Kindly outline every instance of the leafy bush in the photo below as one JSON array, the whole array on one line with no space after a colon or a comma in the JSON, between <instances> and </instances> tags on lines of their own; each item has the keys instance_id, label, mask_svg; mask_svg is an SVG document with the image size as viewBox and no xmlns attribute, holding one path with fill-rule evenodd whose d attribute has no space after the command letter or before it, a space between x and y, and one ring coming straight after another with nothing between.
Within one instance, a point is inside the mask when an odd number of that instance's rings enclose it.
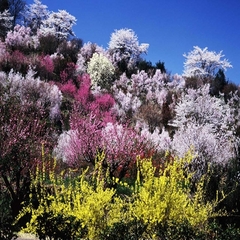
<instances>
[{"instance_id":1,"label":"leafy bush","mask_svg":"<svg viewBox=\"0 0 240 240\"><path fill-rule=\"evenodd\" d=\"M14 232L16 231L16 226L13 226L12 224L14 220L11 209L11 197L8 193L5 188L1 186L0 191L1 191L0 194L0 239L5 240L13 239L14 235L15 236Z\"/></svg>"}]
</instances>

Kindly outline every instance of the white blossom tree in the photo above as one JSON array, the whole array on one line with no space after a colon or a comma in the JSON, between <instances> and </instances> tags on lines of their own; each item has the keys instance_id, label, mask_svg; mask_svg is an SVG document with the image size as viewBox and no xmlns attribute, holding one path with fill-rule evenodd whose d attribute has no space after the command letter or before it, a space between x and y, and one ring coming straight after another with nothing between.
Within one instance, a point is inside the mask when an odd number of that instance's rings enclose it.
<instances>
[{"instance_id":1,"label":"white blossom tree","mask_svg":"<svg viewBox=\"0 0 240 240\"><path fill-rule=\"evenodd\" d=\"M129 68L135 65L138 60L139 60L142 53L146 53L149 46L150 45L145 43L139 45L138 38L134 31L131 29L124 28L126 29L115 30L115 32L111 34L111 36L109 44L109 49L108 49L112 57L112 59L113 63L117 64L118 62L125 61Z\"/></svg>"},{"instance_id":2,"label":"white blossom tree","mask_svg":"<svg viewBox=\"0 0 240 240\"><path fill-rule=\"evenodd\" d=\"M185 126L190 123L193 123L202 125L209 124L214 132L222 131L226 133L229 131L230 136L234 131L233 117L231 113L231 110L228 104L226 104L223 98L212 97L209 93L209 88L211 87L207 84L197 90L193 89L188 89L187 93L183 93L179 102L175 108L176 115L173 121L172 125L178 128L184 125Z\"/></svg>"},{"instance_id":3,"label":"white blossom tree","mask_svg":"<svg viewBox=\"0 0 240 240\"><path fill-rule=\"evenodd\" d=\"M110 87L110 84L112 80L114 73L114 68L112 64L109 59L102 54L94 53L88 64L88 66L87 71L90 76L92 83L93 86L99 86L106 89Z\"/></svg>"},{"instance_id":4,"label":"white blossom tree","mask_svg":"<svg viewBox=\"0 0 240 240\"><path fill-rule=\"evenodd\" d=\"M172 125L177 128L172 141L171 150L181 157L190 149L194 150L195 158L192 166L197 175L199 176L207 171L208 164L226 164L232 158L236 156L236 147L239 140L235 133L236 129L235 122L235 117L233 116L231 106L225 103L223 98L212 97L209 93L209 85L207 84L201 88L196 90L194 89L188 89L187 93L183 93L181 98L175 109L176 116L173 121Z\"/></svg>"},{"instance_id":5,"label":"white blossom tree","mask_svg":"<svg viewBox=\"0 0 240 240\"><path fill-rule=\"evenodd\" d=\"M96 44L91 42L88 42L83 45L78 54L77 67L77 72L81 74L86 73L87 71L87 66L94 53L100 53L104 55L104 56L107 55L105 49L101 47Z\"/></svg>"},{"instance_id":6,"label":"white blossom tree","mask_svg":"<svg viewBox=\"0 0 240 240\"><path fill-rule=\"evenodd\" d=\"M223 70L227 70L227 68L231 68L232 66L228 60L226 59L222 59L224 56L221 51L218 53L211 51L209 51L207 47L203 49L197 46L194 46L194 49L187 54L182 55L186 58L186 59L184 63L184 71L183 76L188 77L213 78L220 69Z\"/></svg>"},{"instance_id":7,"label":"white blossom tree","mask_svg":"<svg viewBox=\"0 0 240 240\"><path fill-rule=\"evenodd\" d=\"M48 35L52 35L56 37L57 39L62 40L67 39L71 36L75 36L74 32L73 32L72 28L76 23L77 19L66 11L64 10L60 10L57 12L53 12L49 14L48 18L42 21L42 24L40 28L40 35L46 36Z\"/></svg>"},{"instance_id":8,"label":"white blossom tree","mask_svg":"<svg viewBox=\"0 0 240 240\"><path fill-rule=\"evenodd\" d=\"M34 3L26 6L26 8L24 14L24 19L26 26L30 27L33 33L37 33L37 29L39 29L43 22L43 20L45 20L47 19L49 14L50 14L47 8L48 8L46 5L42 4L43 3L39 0L34 0Z\"/></svg>"},{"instance_id":9,"label":"white blossom tree","mask_svg":"<svg viewBox=\"0 0 240 240\"><path fill-rule=\"evenodd\" d=\"M141 71L136 74L132 74L129 79L124 72L118 80L114 81L111 90L113 94L116 101L115 108L117 115L123 119L130 113L131 116L136 114L139 110L141 106L148 103L157 105L159 109L163 109L170 91L179 91L183 85L182 80L178 77L174 76L171 82L166 82L167 77L165 73L161 73L161 70L157 70L153 76L149 77L145 71ZM166 104L172 109L174 104Z\"/></svg>"},{"instance_id":10,"label":"white blossom tree","mask_svg":"<svg viewBox=\"0 0 240 240\"><path fill-rule=\"evenodd\" d=\"M171 149L174 153L180 157L184 157L185 154L191 149L193 152L194 157L193 161L191 165L192 169L195 173L195 177L198 179L207 171L209 166L216 164L224 165L228 163L232 158L236 157L235 152L236 138L232 135L233 136L228 136L220 132L213 132L211 125L207 124L197 124L192 122L188 124L181 126L175 134L172 141L171 145Z\"/></svg>"}]
</instances>

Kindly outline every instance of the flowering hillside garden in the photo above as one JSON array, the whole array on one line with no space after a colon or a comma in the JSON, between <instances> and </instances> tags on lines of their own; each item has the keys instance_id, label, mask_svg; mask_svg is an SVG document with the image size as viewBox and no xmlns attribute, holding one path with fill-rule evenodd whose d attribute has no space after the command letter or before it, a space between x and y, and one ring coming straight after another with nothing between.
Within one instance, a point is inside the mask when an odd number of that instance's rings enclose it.
<instances>
[{"instance_id":1,"label":"flowering hillside garden","mask_svg":"<svg viewBox=\"0 0 240 240\"><path fill-rule=\"evenodd\" d=\"M183 75L172 74L162 61L153 64L145 59L150 44L141 43L133 29L126 28L113 30L106 49L91 42L85 43L73 33L73 26L77 24L77 19L65 10L51 11L39 0L34 0L32 4L26 5L22 0L18 3L2 0L0 3L5 7L0 14L0 239L13 239L18 231L34 234L41 239L221 239L240 239L240 186L240 88L227 79L227 69L232 67L231 63L224 57L223 52L217 52L195 46L188 54L184 54ZM11 15L10 7L22 3L22 10L15 16ZM17 21L13 18L19 17L22 21Z\"/></svg>"}]
</instances>

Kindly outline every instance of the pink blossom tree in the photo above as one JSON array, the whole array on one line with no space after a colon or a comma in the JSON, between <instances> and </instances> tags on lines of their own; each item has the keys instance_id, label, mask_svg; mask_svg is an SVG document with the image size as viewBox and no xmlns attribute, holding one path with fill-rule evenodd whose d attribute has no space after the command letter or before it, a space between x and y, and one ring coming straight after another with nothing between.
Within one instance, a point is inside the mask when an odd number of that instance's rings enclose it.
<instances>
[{"instance_id":1,"label":"pink blossom tree","mask_svg":"<svg viewBox=\"0 0 240 240\"><path fill-rule=\"evenodd\" d=\"M106 169L109 168L110 175L121 178L132 175L136 169L136 160L137 156L144 156L149 149L146 139L143 137L139 136L137 132L131 128L120 124L108 122L109 123L102 122L93 115L89 115L84 118L74 114L70 121L71 127L70 131L66 131L61 134L58 140L58 144L55 149L54 152L57 158L62 160L70 166L79 168L87 166L95 166L98 153L104 152L105 157L101 165Z\"/></svg>"},{"instance_id":2,"label":"pink blossom tree","mask_svg":"<svg viewBox=\"0 0 240 240\"><path fill-rule=\"evenodd\" d=\"M25 103L34 104L41 109L44 109L46 113L52 119L59 118L60 114L60 107L62 99L62 94L57 86L40 80L40 79L34 77L35 73L31 68L25 76L19 73L12 71L8 74L1 72L0 75L0 82L3 86L8 87L9 91L5 93L6 96L10 96L14 95L18 97L22 104L24 105Z\"/></svg>"},{"instance_id":3,"label":"pink blossom tree","mask_svg":"<svg viewBox=\"0 0 240 240\"><path fill-rule=\"evenodd\" d=\"M8 32L5 40L6 44L9 48L21 50L25 50L27 51L36 49L39 45L39 42L37 37L31 35L31 30L29 27L19 26L21 25L16 25L13 30Z\"/></svg>"},{"instance_id":4,"label":"pink blossom tree","mask_svg":"<svg viewBox=\"0 0 240 240\"><path fill-rule=\"evenodd\" d=\"M4 189L8 191L11 199L11 209L13 217L17 215L22 206L22 202L27 201L29 193L30 181L30 171L35 165L37 161L41 161L41 147L44 142L45 150L50 152L53 144L53 134L54 132L52 126L46 116L45 110L42 106L38 106L34 103L25 101L23 102L20 96L11 91L11 89L6 83L0 82L0 176L1 190Z\"/></svg>"}]
</instances>

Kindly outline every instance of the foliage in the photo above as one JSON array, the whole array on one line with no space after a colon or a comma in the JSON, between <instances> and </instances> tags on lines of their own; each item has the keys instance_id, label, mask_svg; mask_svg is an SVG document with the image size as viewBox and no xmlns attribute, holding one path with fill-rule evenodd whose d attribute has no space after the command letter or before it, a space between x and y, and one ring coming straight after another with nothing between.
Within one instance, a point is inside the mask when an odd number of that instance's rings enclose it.
<instances>
[{"instance_id":1,"label":"foliage","mask_svg":"<svg viewBox=\"0 0 240 240\"><path fill-rule=\"evenodd\" d=\"M56 36L52 34L47 34L49 35L42 35L38 36L39 42L39 49L42 53L51 55L55 53L58 47L59 43L59 42Z\"/></svg>"},{"instance_id":2,"label":"foliage","mask_svg":"<svg viewBox=\"0 0 240 240\"><path fill-rule=\"evenodd\" d=\"M11 197L7 190L2 186L0 186L0 209L0 239L5 240L14 239L16 230L17 230L15 226L12 224L14 220L14 218L11 211Z\"/></svg>"},{"instance_id":3,"label":"foliage","mask_svg":"<svg viewBox=\"0 0 240 240\"><path fill-rule=\"evenodd\" d=\"M69 59L69 62L72 62L76 64L76 63L78 59L78 54L82 46L82 40L77 38L74 38L69 41L66 41L66 40L62 42L61 43L58 47L57 51L58 53L63 55L65 59L66 58Z\"/></svg>"},{"instance_id":4,"label":"foliage","mask_svg":"<svg viewBox=\"0 0 240 240\"><path fill-rule=\"evenodd\" d=\"M224 70L219 69L219 70L216 75L214 79L211 84L211 94L216 96L220 96L218 95L223 92L224 88L227 84L228 83L226 79L226 77L223 71Z\"/></svg>"}]
</instances>

